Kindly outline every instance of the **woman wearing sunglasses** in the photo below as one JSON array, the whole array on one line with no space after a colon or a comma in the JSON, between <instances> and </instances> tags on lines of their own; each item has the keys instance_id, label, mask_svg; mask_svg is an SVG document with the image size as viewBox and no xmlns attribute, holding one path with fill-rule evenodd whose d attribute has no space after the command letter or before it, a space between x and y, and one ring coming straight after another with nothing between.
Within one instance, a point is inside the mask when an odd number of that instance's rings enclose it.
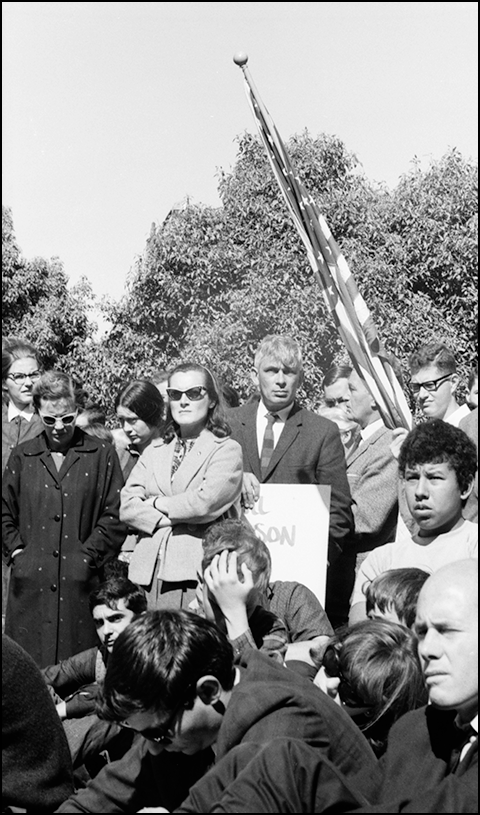
<instances>
[{"instance_id":1,"label":"woman wearing sunglasses","mask_svg":"<svg viewBox=\"0 0 480 815\"><path fill-rule=\"evenodd\" d=\"M208 525L222 518L239 516L242 479L242 455L240 445L230 438L230 430L225 420L221 392L212 374L203 366L190 361L176 367L169 375L167 414L163 440L153 440L141 456L121 493L121 519L140 534L129 567L129 578L146 588L150 609L169 606L184 607L194 600L198 573L202 559L202 537Z\"/></svg>"},{"instance_id":2,"label":"woman wearing sunglasses","mask_svg":"<svg viewBox=\"0 0 480 815\"><path fill-rule=\"evenodd\" d=\"M112 445L85 433L74 425L77 415L75 384L67 374L50 370L42 375L33 387L33 403L42 423L43 431L39 436L16 447L9 458L3 480L3 554L7 564L12 566L4 631L25 648L41 667L56 663L96 644L97 636L89 610L88 597L102 579L102 567L117 554L125 537L126 528L119 518L120 492L123 482L119 461Z\"/></svg>"}]
</instances>

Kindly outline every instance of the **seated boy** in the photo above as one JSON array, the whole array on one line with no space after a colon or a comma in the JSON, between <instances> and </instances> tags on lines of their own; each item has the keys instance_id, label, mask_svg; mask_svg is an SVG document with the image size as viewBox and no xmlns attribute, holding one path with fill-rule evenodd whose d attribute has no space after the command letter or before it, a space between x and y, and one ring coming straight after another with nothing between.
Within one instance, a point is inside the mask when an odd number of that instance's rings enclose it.
<instances>
[{"instance_id":1,"label":"seated boy","mask_svg":"<svg viewBox=\"0 0 480 815\"><path fill-rule=\"evenodd\" d=\"M251 648L260 619L266 620L268 613L282 621L283 632L280 650L284 656L287 643L310 640L316 637L328 637L333 634L333 630L319 601L310 589L300 583L292 581L270 581L271 559L268 547L257 536L250 524L246 520L230 519L214 525L208 530L203 540L204 558L202 564L204 579L200 581L198 602L206 611L206 604L213 606L213 613L226 620L229 638L235 640L239 635L243 638L233 645L241 651L248 643ZM269 641L272 631L260 646L260 650L270 650ZM231 552L227 566L227 554L221 555L223 551ZM248 598L249 609L246 609L245 598ZM273 641L273 650L279 650Z\"/></svg>"},{"instance_id":2,"label":"seated boy","mask_svg":"<svg viewBox=\"0 0 480 815\"><path fill-rule=\"evenodd\" d=\"M442 566L454 561L478 557L478 526L464 518L462 512L464 505L473 488L475 474L477 469L477 451L475 445L463 431L440 419L432 419L417 426L408 433L401 447L398 462L408 508L418 526L418 532L379 547L371 551L360 567L356 577L351 603L349 622L353 623L366 617L366 601L361 587L381 573L393 568L416 567L432 573Z\"/></svg>"},{"instance_id":3,"label":"seated boy","mask_svg":"<svg viewBox=\"0 0 480 815\"><path fill-rule=\"evenodd\" d=\"M373 581L362 587L366 597L366 611L369 619L385 619L411 628L415 621L416 609L419 592L430 574L422 569L413 567L405 568L391 569L375 577Z\"/></svg>"},{"instance_id":4,"label":"seated boy","mask_svg":"<svg viewBox=\"0 0 480 815\"><path fill-rule=\"evenodd\" d=\"M42 673L56 703L57 713L63 721L72 756L73 765L76 769L107 747L112 751L117 743L120 750L127 749L130 745L123 732L116 726L99 720L95 713L96 703L100 685L104 678L109 657L118 636L136 616L146 611L147 603L143 589L124 577L112 576L90 594L89 605L101 645L86 650L56 664L43 668ZM88 765L90 773L95 765L92 763Z\"/></svg>"}]
</instances>

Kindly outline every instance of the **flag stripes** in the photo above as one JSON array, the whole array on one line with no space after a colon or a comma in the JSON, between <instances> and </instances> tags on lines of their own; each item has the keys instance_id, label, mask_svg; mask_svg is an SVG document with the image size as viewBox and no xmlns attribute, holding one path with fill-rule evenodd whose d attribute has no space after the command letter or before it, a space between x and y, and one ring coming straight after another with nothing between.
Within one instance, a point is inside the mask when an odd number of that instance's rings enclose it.
<instances>
[{"instance_id":1,"label":"flag stripes","mask_svg":"<svg viewBox=\"0 0 480 815\"><path fill-rule=\"evenodd\" d=\"M371 314L357 287L346 260L333 237L325 219L294 169L287 151L271 117L261 100L245 65L241 65L244 74L246 95L271 165L294 223L306 249L310 264L315 274L329 311L356 370L365 381L377 405L386 427L412 427L412 418L410 409L404 393L377 333Z\"/></svg>"}]
</instances>

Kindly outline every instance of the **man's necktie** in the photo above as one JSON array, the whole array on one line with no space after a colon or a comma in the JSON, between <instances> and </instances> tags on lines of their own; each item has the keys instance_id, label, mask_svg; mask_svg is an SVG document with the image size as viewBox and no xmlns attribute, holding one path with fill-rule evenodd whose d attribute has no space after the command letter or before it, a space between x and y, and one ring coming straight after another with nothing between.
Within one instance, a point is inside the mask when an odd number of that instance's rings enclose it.
<instances>
[{"instance_id":1,"label":"man's necktie","mask_svg":"<svg viewBox=\"0 0 480 815\"><path fill-rule=\"evenodd\" d=\"M261 467L262 479L265 475L274 449L274 442L273 425L278 419L277 414L267 413L267 424L263 440L261 455Z\"/></svg>"},{"instance_id":2,"label":"man's necktie","mask_svg":"<svg viewBox=\"0 0 480 815\"><path fill-rule=\"evenodd\" d=\"M461 755L464 747L471 742L473 737L477 735L473 727L470 725L462 727L458 727L454 724L454 743L449 762L448 763L448 769L450 773L455 773L461 760Z\"/></svg>"}]
</instances>

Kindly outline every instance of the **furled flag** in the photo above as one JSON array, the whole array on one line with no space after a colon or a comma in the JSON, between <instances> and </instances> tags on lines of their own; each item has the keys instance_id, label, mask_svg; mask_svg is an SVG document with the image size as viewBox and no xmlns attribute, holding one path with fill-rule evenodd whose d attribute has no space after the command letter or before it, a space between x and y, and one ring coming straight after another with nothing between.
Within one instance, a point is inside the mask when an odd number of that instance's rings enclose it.
<instances>
[{"instance_id":1,"label":"furled flag","mask_svg":"<svg viewBox=\"0 0 480 815\"><path fill-rule=\"evenodd\" d=\"M295 224L305 246L309 260L341 338L359 375L364 379L387 427L412 427L412 415L404 393L378 335L369 310L358 289L344 257L335 241L325 220L312 197L308 193L292 165L290 158L274 123L262 102L246 67L247 58L245 54L240 53L234 56L235 63L241 67L244 74L246 95L250 105L271 165Z\"/></svg>"}]
</instances>

